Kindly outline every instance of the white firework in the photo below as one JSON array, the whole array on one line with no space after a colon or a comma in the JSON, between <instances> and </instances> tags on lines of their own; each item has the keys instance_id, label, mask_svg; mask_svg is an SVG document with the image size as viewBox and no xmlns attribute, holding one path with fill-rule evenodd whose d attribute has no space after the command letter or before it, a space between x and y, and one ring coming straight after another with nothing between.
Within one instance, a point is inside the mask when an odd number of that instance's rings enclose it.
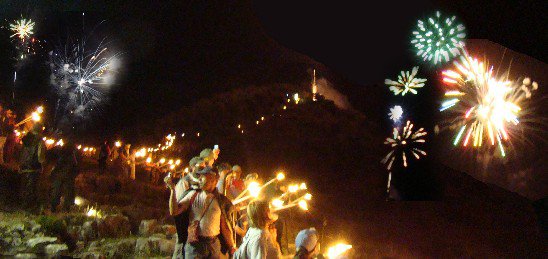
<instances>
[{"instance_id":1,"label":"white firework","mask_svg":"<svg viewBox=\"0 0 548 259\"><path fill-rule=\"evenodd\" d=\"M400 120L403 114L403 110L401 106L397 105L392 108L390 108L389 118L395 122L396 122Z\"/></svg>"},{"instance_id":2,"label":"white firework","mask_svg":"<svg viewBox=\"0 0 548 259\"><path fill-rule=\"evenodd\" d=\"M23 19L13 22L15 23L10 24L10 29L15 33L10 37L14 37L16 36L23 42L28 38L34 33L33 31L35 23L30 19Z\"/></svg>"},{"instance_id":3,"label":"white firework","mask_svg":"<svg viewBox=\"0 0 548 259\"><path fill-rule=\"evenodd\" d=\"M407 71L402 71L398 77L397 82L390 79L385 79L385 84L389 86L389 90L393 92L395 96L400 94L404 97L406 93L410 92L417 95L417 88L422 88L427 80L428 79L417 78L416 76L418 72L419 66L414 66L411 72Z\"/></svg>"},{"instance_id":4,"label":"white firework","mask_svg":"<svg viewBox=\"0 0 548 259\"><path fill-rule=\"evenodd\" d=\"M101 41L98 46L87 51L86 40L81 40L75 43L70 42L63 46L57 47L55 51L50 52L50 66L52 73L51 79L60 97L67 97L67 105L66 109L72 113L80 114L86 111L91 111L105 96L105 87L111 83L105 78L108 74L113 72L113 64L122 53L117 53L110 55L107 47Z\"/></svg>"},{"instance_id":5,"label":"white firework","mask_svg":"<svg viewBox=\"0 0 548 259\"><path fill-rule=\"evenodd\" d=\"M384 144L389 145L392 149L385 157L381 162L387 165L387 169L390 170L393 164L397 157L402 157L402 162L404 167L407 167L407 157L406 152L412 154L416 159L420 159L420 156L425 156L426 152L418 147L419 144L423 144L427 141L423 138L427 133L423 128L413 132L414 125L408 120L400 135L399 128L393 128L393 138L386 138Z\"/></svg>"}]
</instances>

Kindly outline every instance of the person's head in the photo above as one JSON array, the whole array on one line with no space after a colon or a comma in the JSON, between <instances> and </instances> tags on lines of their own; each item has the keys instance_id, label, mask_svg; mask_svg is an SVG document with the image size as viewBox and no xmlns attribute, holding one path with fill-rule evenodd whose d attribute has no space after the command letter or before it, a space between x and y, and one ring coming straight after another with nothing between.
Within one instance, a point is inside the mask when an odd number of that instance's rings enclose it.
<instances>
[{"instance_id":1,"label":"person's head","mask_svg":"<svg viewBox=\"0 0 548 259\"><path fill-rule=\"evenodd\" d=\"M249 173L251 174L247 174L244 181L246 185L246 186L250 183L258 180L258 174L256 173Z\"/></svg>"},{"instance_id":2,"label":"person's head","mask_svg":"<svg viewBox=\"0 0 548 259\"><path fill-rule=\"evenodd\" d=\"M221 164L217 166L217 168L219 172L220 173L224 172L229 173L231 170L231 166L227 163L221 163Z\"/></svg>"},{"instance_id":3,"label":"person's head","mask_svg":"<svg viewBox=\"0 0 548 259\"><path fill-rule=\"evenodd\" d=\"M239 165L235 165L232 167L232 171L233 173L234 179L240 179L242 172L242 170L240 166Z\"/></svg>"},{"instance_id":4,"label":"person's head","mask_svg":"<svg viewBox=\"0 0 548 259\"><path fill-rule=\"evenodd\" d=\"M129 151L129 150L131 146L131 144L126 144L124 147L124 149Z\"/></svg>"},{"instance_id":5,"label":"person's head","mask_svg":"<svg viewBox=\"0 0 548 259\"><path fill-rule=\"evenodd\" d=\"M295 240L295 244L297 249L297 252L294 258L312 258L318 254L320 247L318 240L318 236L317 232L315 228L311 228L307 229L302 229L297 235Z\"/></svg>"},{"instance_id":6,"label":"person's head","mask_svg":"<svg viewBox=\"0 0 548 259\"><path fill-rule=\"evenodd\" d=\"M208 166L205 167L201 168L200 168L196 171L196 175L199 176L200 182L199 180L199 185L201 189L208 192L212 192L215 190L219 177L216 169Z\"/></svg>"},{"instance_id":7,"label":"person's head","mask_svg":"<svg viewBox=\"0 0 548 259\"><path fill-rule=\"evenodd\" d=\"M249 226L252 227L263 229L267 228L271 224L278 218L270 212L269 201L263 200L255 200L250 202L247 208L247 213L249 222Z\"/></svg>"}]
</instances>

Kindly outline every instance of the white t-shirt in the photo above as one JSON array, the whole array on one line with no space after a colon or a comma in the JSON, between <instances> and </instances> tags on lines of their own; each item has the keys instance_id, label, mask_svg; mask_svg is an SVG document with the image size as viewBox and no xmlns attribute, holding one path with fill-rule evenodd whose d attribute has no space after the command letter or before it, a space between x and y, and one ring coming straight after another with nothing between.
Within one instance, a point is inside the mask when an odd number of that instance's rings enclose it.
<instances>
[{"instance_id":1,"label":"white t-shirt","mask_svg":"<svg viewBox=\"0 0 548 259\"><path fill-rule=\"evenodd\" d=\"M253 227L249 228L243 240L241 245L235 253L234 255L234 259L276 259L281 258L281 253L278 246L275 241L272 237L269 231Z\"/></svg>"},{"instance_id":2,"label":"white t-shirt","mask_svg":"<svg viewBox=\"0 0 548 259\"><path fill-rule=\"evenodd\" d=\"M190 213L190 221L199 220L204 210L208 205L211 202L205 213L203 217L200 221L200 231L199 236L210 237L216 236L220 234L220 228L221 212L220 207L218 203L213 194L209 194L204 191L200 191L196 197L192 205ZM192 190L180 201L179 205L186 209L190 204L190 200L196 191Z\"/></svg>"}]
</instances>

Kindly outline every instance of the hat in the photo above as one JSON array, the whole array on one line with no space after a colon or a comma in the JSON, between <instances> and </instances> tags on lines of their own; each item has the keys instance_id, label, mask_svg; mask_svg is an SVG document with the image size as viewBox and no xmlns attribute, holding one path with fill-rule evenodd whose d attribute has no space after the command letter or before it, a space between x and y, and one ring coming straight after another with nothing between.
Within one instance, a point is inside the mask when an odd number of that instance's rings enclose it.
<instances>
[{"instance_id":1,"label":"hat","mask_svg":"<svg viewBox=\"0 0 548 259\"><path fill-rule=\"evenodd\" d=\"M242 171L241 167L239 165L235 165L232 167L232 171L236 171L241 173Z\"/></svg>"},{"instance_id":2,"label":"hat","mask_svg":"<svg viewBox=\"0 0 548 259\"><path fill-rule=\"evenodd\" d=\"M308 253L309 252L313 251L317 245L318 241L318 237L317 232L315 228L311 228L307 229L304 229L299 232L296 237L295 242L296 248L302 247L306 249Z\"/></svg>"},{"instance_id":3,"label":"hat","mask_svg":"<svg viewBox=\"0 0 548 259\"><path fill-rule=\"evenodd\" d=\"M207 166L205 167L200 169L196 171L196 174L201 175L209 174L210 173L217 174L217 170L214 168Z\"/></svg>"},{"instance_id":4,"label":"hat","mask_svg":"<svg viewBox=\"0 0 548 259\"><path fill-rule=\"evenodd\" d=\"M189 162L189 166L191 167L195 167L196 165L201 163L202 161L200 157L193 157Z\"/></svg>"},{"instance_id":5,"label":"hat","mask_svg":"<svg viewBox=\"0 0 548 259\"><path fill-rule=\"evenodd\" d=\"M207 148L203 150L200 153L199 157L203 159L207 158L211 156L213 156L213 152L212 149Z\"/></svg>"}]
</instances>

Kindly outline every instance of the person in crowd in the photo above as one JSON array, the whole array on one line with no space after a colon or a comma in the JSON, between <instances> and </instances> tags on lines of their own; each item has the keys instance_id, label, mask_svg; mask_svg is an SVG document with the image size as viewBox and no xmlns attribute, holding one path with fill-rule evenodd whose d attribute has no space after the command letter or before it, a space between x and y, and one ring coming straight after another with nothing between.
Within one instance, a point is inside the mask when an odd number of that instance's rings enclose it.
<instances>
[{"instance_id":1,"label":"person in crowd","mask_svg":"<svg viewBox=\"0 0 548 259\"><path fill-rule=\"evenodd\" d=\"M276 231L273 224L277 218L276 216L270 213L269 202L265 200L255 200L248 205L247 212L249 223L249 228L245 236L241 245L235 253L234 256L235 259L252 259L261 258L265 259L276 258L281 258L281 253L278 245L276 242Z\"/></svg>"},{"instance_id":2,"label":"person in crowd","mask_svg":"<svg viewBox=\"0 0 548 259\"><path fill-rule=\"evenodd\" d=\"M187 241L184 247L184 258L220 258L222 254L229 252L233 254L235 250L230 220L230 213L232 213L232 203L223 195L217 191L216 186L219 177L216 169L207 166L196 170L195 174L199 175L200 179L200 189L196 190L190 190L179 203L177 202L175 190L175 185L169 177L166 181L170 190L170 204L169 202L170 215L175 216L188 212L189 214L188 229L192 232L187 232Z\"/></svg>"},{"instance_id":3,"label":"person in crowd","mask_svg":"<svg viewBox=\"0 0 548 259\"><path fill-rule=\"evenodd\" d=\"M16 116L11 109L7 109L5 113L5 117L4 122L5 130L4 132L6 136L6 141L3 148L3 157L4 163L9 164L15 162L15 155L18 139L14 132L16 121L15 123Z\"/></svg>"},{"instance_id":4,"label":"person in crowd","mask_svg":"<svg viewBox=\"0 0 548 259\"><path fill-rule=\"evenodd\" d=\"M214 145L213 152L214 156L214 160L217 161L219 157L220 153L220 150L219 145Z\"/></svg>"},{"instance_id":5,"label":"person in crowd","mask_svg":"<svg viewBox=\"0 0 548 259\"><path fill-rule=\"evenodd\" d=\"M137 151L138 150L134 149L132 151L131 149L130 155L128 159L129 165L128 164L129 170L129 176L131 180L135 180L136 178L136 164L137 166L136 159L136 155Z\"/></svg>"},{"instance_id":6,"label":"person in crowd","mask_svg":"<svg viewBox=\"0 0 548 259\"><path fill-rule=\"evenodd\" d=\"M320 249L320 245L318 241L318 236L317 232L315 228L311 228L307 229L304 229L299 232L296 237L295 241L296 253L293 259L311 259L316 257L319 253Z\"/></svg>"},{"instance_id":7,"label":"person in crowd","mask_svg":"<svg viewBox=\"0 0 548 259\"><path fill-rule=\"evenodd\" d=\"M226 184L227 192L227 197L233 199L235 198L246 189L245 184L243 180L241 179L242 171L241 167L238 165L234 165L232 168L232 173L227 176Z\"/></svg>"},{"instance_id":8,"label":"person in crowd","mask_svg":"<svg viewBox=\"0 0 548 259\"><path fill-rule=\"evenodd\" d=\"M107 140L105 140L100 147L99 155L98 160L100 172L101 174L105 174L106 173L107 165L107 160L109 157L111 152L110 147Z\"/></svg>"},{"instance_id":9,"label":"person in crowd","mask_svg":"<svg viewBox=\"0 0 548 259\"><path fill-rule=\"evenodd\" d=\"M227 177L230 173L231 172L231 168L229 164L227 163L222 163L216 167L219 172L220 176L217 186L218 191L232 200L232 198L228 196L227 195L227 187L226 183Z\"/></svg>"},{"instance_id":10,"label":"person in crowd","mask_svg":"<svg viewBox=\"0 0 548 259\"><path fill-rule=\"evenodd\" d=\"M35 211L38 207L37 186L41 170L42 170L42 165L45 161L46 148L41 136L42 126L40 123L35 123L31 131L22 138L22 144L23 144L20 155L20 173L24 175L24 185L22 195L23 207L31 211Z\"/></svg>"},{"instance_id":11,"label":"person in crowd","mask_svg":"<svg viewBox=\"0 0 548 259\"><path fill-rule=\"evenodd\" d=\"M60 148L59 156L51 173L52 190L51 193L51 211L56 212L62 195L64 196L64 200L62 208L65 211L69 211L74 202L75 194L75 179L79 173L78 167L79 163L78 152L73 142L69 140Z\"/></svg>"},{"instance_id":12,"label":"person in crowd","mask_svg":"<svg viewBox=\"0 0 548 259\"><path fill-rule=\"evenodd\" d=\"M122 175L124 178L128 178L130 177L131 167L131 151L130 153L131 144L126 144L124 147L124 148L120 154L120 158L122 163L122 171L123 171Z\"/></svg>"}]
</instances>

